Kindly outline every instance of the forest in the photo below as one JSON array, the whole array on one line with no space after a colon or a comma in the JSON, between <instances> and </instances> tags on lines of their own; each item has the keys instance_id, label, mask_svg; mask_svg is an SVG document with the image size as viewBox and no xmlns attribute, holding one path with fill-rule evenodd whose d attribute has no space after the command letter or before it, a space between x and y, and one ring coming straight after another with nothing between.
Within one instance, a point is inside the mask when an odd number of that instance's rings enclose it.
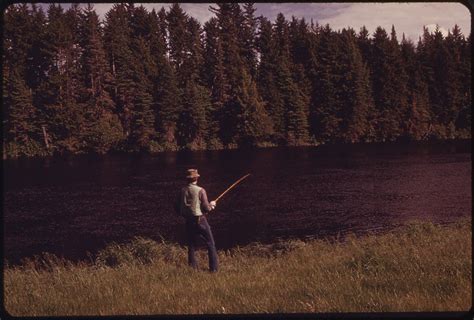
<instances>
[{"instance_id":1,"label":"forest","mask_svg":"<svg viewBox=\"0 0 474 320\"><path fill-rule=\"evenodd\" d=\"M274 22L263 16L256 16L255 4L219 3L208 7L215 15L202 25L177 3L158 11L128 3L116 4L100 19L93 6L73 4L67 9L53 3L46 9L34 4L17 4L7 7L3 14L3 67L2 113L4 158L66 154L151 151L214 150L250 146L299 146L335 143L358 143L458 139L471 139L471 35L465 36L456 24L445 37L439 29L431 32L425 27L416 43L397 33L394 26L388 31L379 26L371 33L367 28L334 30L329 26L279 13Z\"/></svg>"}]
</instances>

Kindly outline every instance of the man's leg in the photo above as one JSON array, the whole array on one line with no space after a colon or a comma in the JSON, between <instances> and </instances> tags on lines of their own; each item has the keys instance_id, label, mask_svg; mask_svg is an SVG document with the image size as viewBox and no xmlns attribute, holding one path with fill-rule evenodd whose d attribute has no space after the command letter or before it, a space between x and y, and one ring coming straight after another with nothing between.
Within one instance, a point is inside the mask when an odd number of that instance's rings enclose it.
<instances>
[{"instance_id":1,"label":"man's leg","mask_svg":"<svg viewBox=\"0 0 474 320\"><path fill-rule=\"evenodd\" d=\"M209 262L209 268L211 272L216 272L218 269L218 258L214 240L212 232L206 218L202 216L201 221L199 224L200 228L200 235L205 239L208 250Z\"/></svg>"},{"instance_id":2,"label":"man's leg","mask_svg":"<svg viewBox=\"0 0 474 320\"><path fill-rule=\"evenodd\" d=\"M197 263L195 257L196 234L196 226L194 221L188 220L186 222L186 233L187 237L188 253L188 264L195 269L197 269L198 268Z\"/></svg>"}]
</instances>

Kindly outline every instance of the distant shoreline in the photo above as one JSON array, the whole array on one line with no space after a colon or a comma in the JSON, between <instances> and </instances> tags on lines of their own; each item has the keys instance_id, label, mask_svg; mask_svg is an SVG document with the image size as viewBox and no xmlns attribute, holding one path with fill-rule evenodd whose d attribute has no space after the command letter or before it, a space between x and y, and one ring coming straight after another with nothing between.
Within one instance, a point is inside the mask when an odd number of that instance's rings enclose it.
<instances>
[{"instance_id":1,"label":"distant shoreline","mask_svg":"<svg viewBox=\"0 0 474 320\"><path fill-rule=\"evenodd\" d=\"M57 158L73 156L96 156L121 155L136 155L141 154L152 155L156 155L168 153L195 152L218 151L243 150L258 150L276 148L296 148L319 147L351 148L357 146L372 146L409 145L413 146L420 145L440 145L444 143L471 143L472 138L457 138L453 139L448 139L438 140L436 139L415 141L411 140L385 141L362 142L352 143L339 143L335 142L327 143L312 143L293 145L261 144L257 146L239 147L235 146L218 148L202 149L190 149L182 148L177 150L173 149L157 151L136 151L112 150L104 154L100 154L92 152L88 153L56 153L40 156L37 155L31 156L22 155L17 157L6 157L5 152L3 154L3 160L10 161L25 159L38 159Z\"/></svg>"}]
</instances>

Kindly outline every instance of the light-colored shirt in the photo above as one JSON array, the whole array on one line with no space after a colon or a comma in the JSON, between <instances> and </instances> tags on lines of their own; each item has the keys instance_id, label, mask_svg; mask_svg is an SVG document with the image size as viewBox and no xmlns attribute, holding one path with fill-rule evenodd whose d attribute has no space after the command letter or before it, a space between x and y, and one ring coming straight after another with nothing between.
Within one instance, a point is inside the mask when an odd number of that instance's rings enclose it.
<instances>
[{"instance_id":1,"label":"light-colored shirt","mask_svg":"<svg viewBox=\"0 0 474 320\"><path fill-rule=\"evenodd\" d=\"M212 208L209 203L205 189L199 186L195 183L190 183L186 186L182 188L179 196L177 206L179 209L179 214L185 217L193 215L194 216L201 216L206 213L212 210Z\"/></svg>"}]
</instances>

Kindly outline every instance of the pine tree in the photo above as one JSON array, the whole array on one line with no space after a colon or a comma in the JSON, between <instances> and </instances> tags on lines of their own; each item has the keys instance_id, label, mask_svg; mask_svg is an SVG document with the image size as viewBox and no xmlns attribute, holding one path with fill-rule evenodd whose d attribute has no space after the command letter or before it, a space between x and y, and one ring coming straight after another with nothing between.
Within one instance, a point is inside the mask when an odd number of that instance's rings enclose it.
<instances>
[{"instance_id":1,"label":"pine tree","mask_svg":"<svg viewBox=\"0 0 474 320\"><path fill-rule=\"evenodd\" d=\"M82 127L84 123L84 107L79 100L79 93L82 91L79 72L80 70L78 61L80 56L80 49L77 26L76 24L79 18L79 8L75 5L65 12L61 6L52 4L48 9L48 17L41 49L42 60L45 64L44 71L44 79L39 86L35 103L42 106L40 116L51 140L52 148L59 152L67 152L76 153L84 151L84 144L80 138Z\"/></svg>"},{"instance_id":2,"label":"pine tree","mask_svg":"<svg viewBox=\"0 0 474 320\"><path fill-rule=\"evenodd\" d=\"M135 90L134 73L132 68L135 62L131 48L131 41L130 12L125 4L115 4L107 13L105 17L104 39L106 51L107 51L109 64L112 71L113 81L112 97L117 108L124 132L125 137L128 139L131 134L131 124L134 105Z\"/></svg>"},{"instance_id":3,"label":"pine tree","mask_svg":"<svg viewBox=\"0 0 474 320\"><path fill-rule=\"evenodd\" d=\"M466 67L466 64L463 59L463 48L465 41L465 39L458 25L455 25L448 33L448 35L445 40L445 44L447 51L447 60L449 61L447 65L451 70L447 72L448 77L450 77L450 86L446 88L448 97L447 106L450 110L451 116L449 120L449 126L455 129L461 110L466 109L465 105L468 103L465 98L466 94L466 87L463 81L471 82L464 75L465 72L469 73ZM451 137L455 137L456 134L451 133Z\"/></svg>"},{"instance_id":4,"label":"pine tree","mask_svg":"<svg viewBox=\"0 0 474 320\"><path fill-rule=\"evenodd\" d=\"M373 129L370 122L370 114L374 107L370 87L370 82L369 73L367 65L363 60L362 55L358 46L355 32L351 29L343 29L341 35L341 40L345 45L341 47L341 71L342 75L339 85L339 96L342 102L342 119L339 133L336 137L345 142L352 143L371 139L373 135Z\"/></svg>"},{"instance_id":5,"label":"pine tree","mask_svg":"<svg viewBox=\"0 0 474 320\"><path fill-rule=\"evenodd\" d=\"M186 25L186 35L187 33L186 49L187 55L183 63L182 77L186 82L190 80L197 82L206 83L200 79L200 73L203 68L203 60L204 62L203 53L203 45L201 41L202 35L202 30L200 25L198 21L193 18L189 18Z\"/></svg>"},{"instance_id":6,"label":"pine tree","mask_svg":"<svg viewBox=\"0 0 474 320\"><path fill-rule=\"evenodd\" d=\"M289 26L289 32L290 48L292 60L292 64L301 64L305 70L309 70L311 68L310 64L311 60L310 53L310 38L309 29L307 24L304 18L299 20L293 17L291 22Z\"/></svg>"},{"instance_id":7,"label":"pine tree","mask_svg":"<svg viewBox=\"0 0 474 320\"><path fill-rule=\"evenodd\" d=\"M279 89L283 92L283 100L285 104L285 120L286 142L290 145L296 145L307 144L309 137L308 126L308 114L309 98L301 88L300 89L294 80L290 71L284 64L278 71L277 76L277 81Z\"/></svg>"},{"instance_id":8,"label":"pine tree","mask_svg":"<svg viewBox=\"0 0 474 320\"><path fill-rule=\"evenodd\" d=\"M358 43L362 56L363 60L368 63L370 62L372 53L372 46L371 41L369 38L369 32L365 26L361 27L361 28L357 38L358 38Z\"/></svg>"},{"instance_id":9,"label":"pine tree","mask_svg":"<svg viewBox=\"0 0 474 320\"><path fill-rule=\"evenodd\" d=\"M341 77L339 64L340 50L341 46L340 39L330 28L328 24L319 30L319 45L317 49L317 61L318 67L313 84L311 114L310 112L312 132L318 141L329 141L338 134L342 119L342 101L339 99L337 87Z\"/></svg>"},{"instance_id":10,"label":"pine tree","mask_svg":"<svg viewBox=\"0 0 474 320\"><path fill-rule=\"evenodd\" d=\"M308 128L309 97L305 92L303 86L299 86L292 71L294 67L291 61L289 31L288 24L282 13L278 14L274 27L273 34L276 44L279 63L276 67L277 87L280 92L282 92L282 97L284 102L285 136L287 143L293 145L297 145L307 143L309 137ZM303 80L302 71L297 74Z\"/></svg>"},{"instance_id":11,"label":"pine tree","mask_svg":"<svg viewBox=\"0 0 474 320\"><path fill-rule=\"evenodd\" d=\"M102 31L98 16L94 10L92 5L88 4L81 16L80 29L82 54L80 63L82 71L81 77L83 84L84 90L80 99L85 105L86 110L85 121L81 138L85 141L87 149L103 154L107 152L116 145L123 139L123 129L119 119L115 112L115 105L109 93L112 89L112 76L109 70L104 49Z\"/></svg>"},{"instance_id":12,"label":"pine tree","mask_svg":"<svg viewBox=\"0 0 474 320\"><path fill-rule=\"evenodd\" d=\"M200 149L204 149L208 140L207 127L207 111L210 107L211 103L208 90L204 87L191 80L186 83L186 87L184 91L183 106L183 110L180 114L180 118L178 124L179 145L180 145L192 150Z\"/></svg>"},{"instance_id":13,"label":"pine tree","mask_svg":"<svg viewBox=\"0 0 474 320\"><path fill-rule=\"evenodd\" d=\"M249 70L251 78L256 78L257 60L256 41L257 23L257 18L255 17L255 13L256 9L253 3L244 3L243 6L244 11L243 14L243 20L241 28L242 48L242 56L244 60L246 65L246 69Z\"/></svg>"},{"instance_id":14,"label":"pine tree","mask_svg":"<svg viewBox=\"0 0 474 320\"><path fill-rule=\"evenodd\" d=\"M219 31L218 56L219 60L216 71L216 76L221 77L223 82L218 91L217 117L219 120L219 136L224 145L231 145L236 144L238 139L237 134L237 108L235 103L238 92L237 88L241 84L243 71L245 68L245 64L241 52L239 33L239 22L243 20L242 13L238 4L232 3L219 3L216 8L210 7L211 11L215 13L217 17Z\"/></svg>"},{"instance_id":15,"label":"pine tree","mask_svg":"<svg viewBox=\"0 0 474 320\"><path fill-rule=\"evenodd\" d=\"M431 129L431 135L443 139L455 137L455 123L460 105L461 98L459 93L460 91L460 85L453 56L453 52L450 51L442 33L438 27L433 33L429 33L425 27L424 30L423 38L419 45L420 57L423 62L424 76L429 88L431 117L432 122Z\"/></svg>"},{"instance_id":16,"label":"pine tree","mask_svg":"<svg viewBox=\"0 0 474 320\"><path fill-rule=\"evenodd\" d=\"M179 114L182 112L181 104L182 98L182 91L179 89L176 75L171 65L164 63L159 73L155 86L155 93L157 108L157 115L155 125L156 130L161 134L160 144L164 144L166 149L173 149L177 148L177 123Z\"/></svg>"},{"instance_id":17,"label":"pine tree","mask_svg":"<svg viewBox=\"0 0 474 320\"><path fill-rule=\"evenodd\" d=\"M406 84L407 78L402 63L400 50L394 27L393 26L390 39L383 28L378 27L374 33L371 70L372 68L372 83L375 106L377 110L376 127L376 132L379 139L383 141L391 141L396 139L404 133L401 124L403 116L406 112L407 108L407 91Z\"/></svg>"},{"instance_id":18,"label":"pine tree","mask_svg":"<svg viewBox=\"0 0 474 320\"><path fill-rule=\"evenodd\" d=\"M429 108L429 101L428 88L422 77L422 68L414 45L411 41L407 41L404 36L401 43L401 51L406 72L408 76L408 109L402 121L406 129L406 134L409 139L418 140L423 140L428 136L429 132L430 117Z\"/></svg>"},{"instance_id":19,"label":"pine tree","mask_svg":"<svg viewBox=\"0 0 474 320\"><path fill-rule=\"evenodd\" d=\"M178 87L178 82L176 78L176 74L172 67L170 62L167 57L166 35L167 31L166 26L166 14L163 7L158 14L153 10L150 14L150 52L156 68L156 74L153 75L151 81L153 85L152 93L153 99L153 107L155 120L154 127L158 137L157 138L158 149L177 149L176 124L181 108L181 92Z\"/></svg>"},{"instance_id":20,"label":"pine tree","mask_svg":"<svg viewBox=\"0 0 474 320\"><path fill-rule=\"evenodd\" d=\"M38 113L33 103L33 92L32 87L35 74L29 74L33 69L29 62L33 60L34 31L41 32L44 21L38 20L40 12L35 7L30 11L26 5L11 5L4 14L3 63L3 106L2 111L5 155L14 157L22 155L34 156L41 153L46 148L40 143L41 139L39 134L41 130L38 120Z\"/></svg>"},{"instance_id":21,"label":"pine tree","mask_svg":"<svg viewBox=\"0 0 474 320\"><path fill-rule=\"evenodd\" d=\"M218 37L219 31L217 18L212 17L205 23L203 28L204 34L203 45L204 49L203 54L203 58L204 62L202 68L201 78L204 82L208 88L212 90L216 84L214 83L216 66L218 63Z\"/></svg>"},{"instance_id":22,"label":"pine tree","mask_svg":"<svg viewBox=\"0 0 474 320\"><path fill-rule=\"evenodd\" d=\"M238 138L238 144L242 146L253 145L267 141L272 132L272 127L271 120L266 112L263 102L258 93L255 82L251 80L250 75L244 70L241 84L238 88L238 93L235 97L236 101L234 102L237 109L237 116L238 120L236 129Z\"/></svg>"},{"instance_id":23,"label":"pine tree","mask_svg":"<svg viewBox=\"0 0 474 320\"><path fill-rule=\"evenodd\" d=\"M461 106L458 117L456 121L456 128L458 129L460 137L469 138L471 137L471 124L472 102L472 94L471 90L472 86L471 69L471 34L466 40L465 38L462 45L461 60L460 68L461 70L461 93L462 97L460 102Z\"/></svg>"},{"instance_id":24,"label":"pine tree","mask_svg":"<svg viewBox=\"0 0 474 320\"><path fill-rule=\"evenodd\" d=\"M26 77L25 79L28 87L32 88L35 97L35 92L44 79L44 61L43 56L41 53L41 49L45 34L46 16L42 8L35 4L31 4L30 19L30 24L29 31L25 34L29 37L28 41L30 45L28 52L28 63L26 63Z\"/></svg>"},{"instance_id":25,"label":"pine tree","mask_svg":"<svg viewBox=\"0 0 474 320\"><path fill-rule=\"evenodd\" d=\"M28 53L30 49L31 33L31 19L27 4L16 4L8 7L4 15L4 26L3 30L4 34L3 42L4 48L3 55L4 53L4 63L8 66L8 70L14 70L22 77L26 77L26 69L28 58Z\"/></svg>"},{"instance_id":26,"label":"pine tree","mask_svg":"<svg viewBox=\"0 0 474 320\"><path fill-rule=\"evenodd\" d=\"M135 94L133 101L133 112L131 113L130 126L131 131L130 138L131 149L145 150L149 150L151 139L155 136L154 121L155 120L152 108L152 97L148 92L145 84L137 82Z\"/></svg>"},{"instance_id":27,"label":"pine tree","mask_svg":"<svg viewBox=\"0 0 474 320\"><path fill-rule=\"evenodd\" d=\"M277 86L277 79L276 70L277 72L278 58L275 40L273 37L272 24L266 17L259 17L260 25L260 29L258 33L257 45L260 56L260 62L258 66L257 85L258 90L261 96L267 112L271 118L271 122L273 123L273 141L279 144L284 144L285 138L284 107L284 101L282 95Z\"/></svg>"},{"instance_id":28,"label":"pine tree","mask_svg":"<svg viewBox=\"0 0 474 320\"><path fill-rule=\"evenodd\" d=\"M186 28L188 17L179 4L173 3L166 17L169 35L169 50L170 60L178 77L179 85L184 87L185 77L184 69L183 65L186 59L187 54L186 43L189 38L187 35L187 28Z\"/></svg>"},{"instance_id":29,"label":"pine tree","mask_svg":"<svg viewBox=\"0 0 474 320\"><path fill-rule=\"evenodd\" d=\"M201 78L210 93L211 99L211 104L207 112L208 130L208 146L211 148L217 148L221 147L221 143L219 135L220 127L220 114L226 99L226 92L228 92L228 86L226 82L226 78L224 71L222 40L219 36L220 32L217 18L213 17L204 24L204 44L203 61Z\"/></svg>"},{"instance_id":30,"label":"pine tree","mask_svg":"<svg viewBox=\"0 0 474 320\"><path fill-rule=\"evenodd\" d=\"M154 28L151 18L147 10L142 6L137 7L129 6L132 37L130 43L133 64L131 70L135 90L135 94L131 116L131 133L129 142L132 147L142 150L149 150L151 142L156 136L155 127L155 114L153 110L153 82L158 72L156 63L151 53L150 44L151 32Z\"/></svg>"},{"instance_id":31,"label":"pine tree","mask_svg":"<svg viewBox=\"0 0 474 320\"><path fill-rule=\"evenodd\" d=\"M33 105L31 90L27 87L25 82L18 71L14 70L11 75L11 77L7 87L9 91L9 102L7 111L8 115L8 122L6 128L6 135L9 140L14 142L14 147L18 150L20 154L34 155L34 150L28 150L34 147L40 146L37 142L40 134L40 129L37 122L35 109Z\"/></svg>"}]
</instances>

